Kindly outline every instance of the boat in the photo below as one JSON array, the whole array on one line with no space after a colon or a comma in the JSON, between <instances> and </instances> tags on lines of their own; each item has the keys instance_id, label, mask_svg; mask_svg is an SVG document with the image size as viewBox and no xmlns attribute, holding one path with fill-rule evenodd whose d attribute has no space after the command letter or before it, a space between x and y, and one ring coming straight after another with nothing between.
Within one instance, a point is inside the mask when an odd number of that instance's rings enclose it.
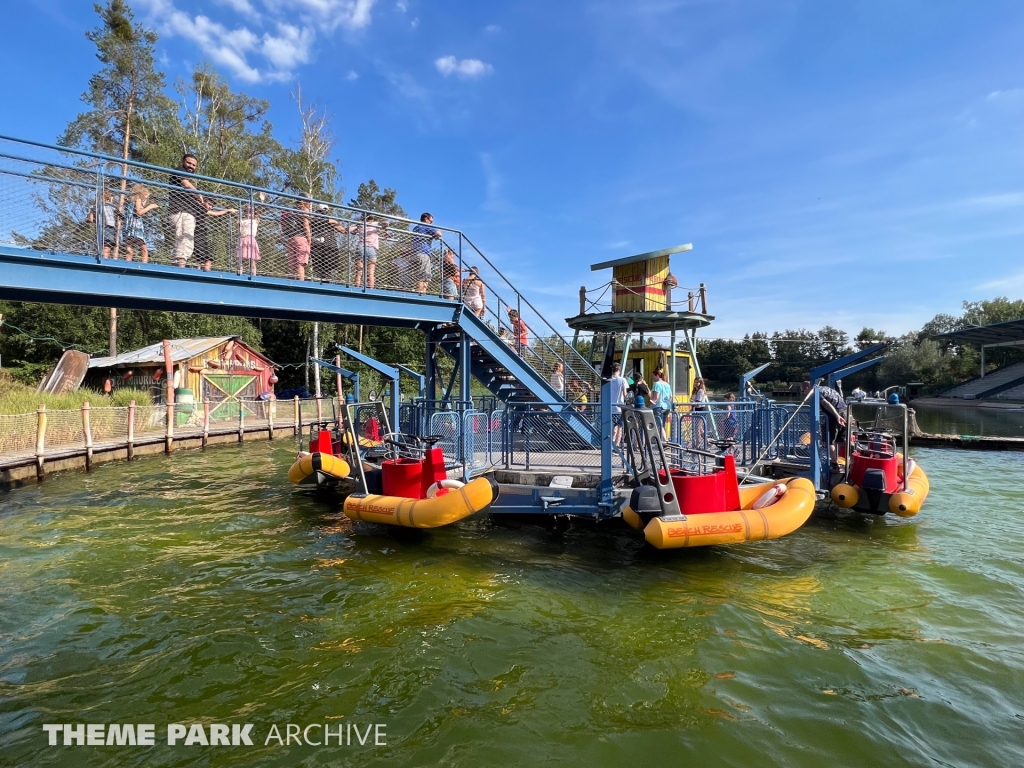
<instances>
[{"instance_id":1,"label":"boat","mask_svg":"<svg viewBox=\"0 0 1024 768\"><path fill-rule=\"evenodd\" d=\"M805 523L814 510L816 495L812 482L802 476L744 486L738 484L734 456L728 453L715 457L717 465L710 473L683 469L670 469L671 483L666 480L664 469L658 473L658 482L635 488L622 517L633 528L643 530L646 541L657 549L665 549L734 544L778 538L794 532ZM666 506L664 496L670 497Z\"/></svg>"},{"instance_id":2,"label":"boat","mask_svg":"<svg viewBox=\"0 0 1024 768\"><path fill-rule=\"evenodd\" d=\"M442 448L435 444L440 437L417 438L405 435L388 436L384 441L395 449L391 456L383 460L379 468L365 473L365 488L381 492L354 493L346 497L343 507L344 516L354 520L413 528L434 528L454 523L487 508L497 496L498 486L490 477L479 477L467 483L448 478Z\"/></svg>"},{"instance_id":3,"label":"boat","mask_svg":"<svg viewBox=\"0 0 1024 768\"><path fill-rule=\"evenodd\" d=\"M904 518L912 517L919 512L929 493L930 484L924 469L909 454L906 406L901 404L850 399L847 406L874 406L877 414L872 424L862 421L852 425L848 430L840 481L831 487L830 498L839 507L882 516L888 512ZM884 409L902 409L902 452L897 447L900 432L889 427L894 419L884 417Z\"/></svg>"}]
</instances>

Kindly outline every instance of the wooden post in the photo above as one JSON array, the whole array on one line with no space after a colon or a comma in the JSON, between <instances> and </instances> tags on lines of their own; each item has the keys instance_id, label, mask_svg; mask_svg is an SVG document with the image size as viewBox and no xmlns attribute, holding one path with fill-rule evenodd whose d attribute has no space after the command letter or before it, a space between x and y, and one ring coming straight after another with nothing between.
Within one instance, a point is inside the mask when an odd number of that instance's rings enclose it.
<instances>
[{"instance_id":1,"label":"wooden post","mask_svg":"<svg viewBox=\"0 0 1024 768\"><path fill-rule=\"evenodd\" d=\"M317 397L316 401L317 413L317 423L323 423L322 400L320 397Z\"/></svg>"},{"instance_id":2,"label":"wooden post","mask_svg":"<svg viewBox=\"0 0 1024 768\"><path fill-rule=\"evenodd\" d=\"M688 312L694 312L696 307L695 296L694 292L690 291L688 294Z\"/></svg>"},{"instance_id":3,"label":"wooden post","mask_svg":"<svg viewBox=\"0 0 1024 768\"><path fill-rule=\"evenodd\" d=\"M166 389L166 403L173 405L175 401L174 385L173 378L173 365L169 340L163 340L163 350L165 365Z\"/></svg>"},{"instance_id":4,"label":"wooden post","mask_svg":"<svg viewBox=\"0 0 1024 768\"><path fill-rule=\"evenodd\" d=\"M586 314L586 290L585 286L581 286L579 294L580 304L580 309L579 313L582 317L582 315Z\"/></svg>"},{"instance_id":5,"label":"wooden post","mask_svg":"<svg viewBox=\"0 0 1024 768\"><path fill-rule=\"evenodd\" d=\"M707 315L707 306L706 287L704 283L700 283L699 289L701 305L701 313Z\"/></svg>"},{"instance_id":6,"label":"wooden post","mask_svg":"<svg viewBox=\"0 0 1024 768\"><path fill-rule=\"evenodd\" d=\"M93 442L91 428L91 404L85 401L82 406L82 414L83 430L85 446L85 467L87 472L91 471L93 454Z\"/></svg>"},{"instance_id":7,"label":"wooden post","mask_svg":"<svg viewBox=\"0 0 1024 768\"><path fill-rule=\"evenodd\" d=\"M45 436L47 425L46 405L39 405L37 409L37 428L36 451L37 479L41 483L45 478L44 462L45 440Z\"/></svg>"},{"instance_id":8,"label":"wooden post","mask_svg":"<svg viewBox=\"0 0 1024 768\"><path fill-rule=\"evenodd\" d=\"M293 431L295 436L301 436L301 411L299 397L295 396L293 399L294 409Z\"/></svg>"},{"instance_id":9,"label":"wooden post","mask_svg":"<svg viewBox=\"0 0 1024 768\"><path fill-rule=\"evenodd\" d=\"M244 439L244 413L245 411L244 406L241 400L239 400L239 410L238 433L238 442L241 443Z\"/></svg>"},{"instance_id":10,"label":"wooden post","mask_svg":"<svg viewBox=\"0 0 1024 768\"><path fill-rule=\"evenodd\" d=\"M208 446L210 415L210 406L209 401L203 401L203 409L204 413L203 415L202 438L202 448L204 449Z\"/></svg>"},{"instance_id":11,"label":"wooden post","mask_svg":"<svg viewBox=\"0 0 1024 768\"><path fill-rule=\"evenodd\" d=\"M340 373L336 373L336 385L339 403L343 401L343 381ZM334 362L335 366L339 368L341 367L341 359L340 355L335 355Z\"/></svg>"},{"instance_id":12,"label":"wooden post","mask_svg":"<svg viewBox=\"0 0 1024 768\"><path fill-rule=\"evenodd\" d=\"M166 421L165 444L165 452L170 454L173 450L174 430L174 420L175 416L173 403L166 404ZM173 387L170 387L171 391L173 391Z\"/></svg>"},{"instance_id":13,"label":"wooden post","mask_svg":"<svg viewBox=\"0 0 1024 768\"><path fill-rule=\"evenodd\" d=\"M127 458L130 462L134 457L134 427L136 408L136 403L133 399L128 406L127 442Z\"/></svg>"},{"instance_id":14,"label":"wooden post","mask_svg":"<svg viewBox=\"0 0 1024 768\"><path fill-rule=\"evenodd\" d=\"M263 401L263 406L267 414L268 428L268 440L274 440L274 400Z\"/></svg>"}]
</instances>

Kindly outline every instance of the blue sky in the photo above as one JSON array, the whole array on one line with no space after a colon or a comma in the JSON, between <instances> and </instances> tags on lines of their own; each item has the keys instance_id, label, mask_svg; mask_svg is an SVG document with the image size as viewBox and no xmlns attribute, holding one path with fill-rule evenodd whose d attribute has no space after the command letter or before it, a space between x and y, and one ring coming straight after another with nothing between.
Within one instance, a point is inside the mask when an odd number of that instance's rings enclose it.
<instances>
[{"instance_id":1,"label":"blue sky","mask_svg":"<svg viewBox=\"0 0 1024 768\"><path fill-rule=\"evenodd\" d=\"M295 85L333 112L344 186L350 194L368 177L399 190L399 201L412 213L430 209L438 222L465 230L553 321L576 313L579 285L603 283L609 275L590 273L589 264L689 241L695 250L672 261L681 286L708 284L710 311L718 317L706 336L736 337L748 332L835 326L855 335L865 325L896 334L918 328L938 312L959 313L961 301L1024 294L1024 4L1017 2L691 0L464 2L404 0L134 0L135 15L160 32L159 52L169 83L208 59L239 89L270 100L275 131L285 142L298 138L297 114L288 97ZM6 7L6 34L0 60L9 76L0 81L0 133L52 141L80 108L78 100L98 62L83 32L97 24L89 2L41 0Z\"/></svg>"}]
</instances>

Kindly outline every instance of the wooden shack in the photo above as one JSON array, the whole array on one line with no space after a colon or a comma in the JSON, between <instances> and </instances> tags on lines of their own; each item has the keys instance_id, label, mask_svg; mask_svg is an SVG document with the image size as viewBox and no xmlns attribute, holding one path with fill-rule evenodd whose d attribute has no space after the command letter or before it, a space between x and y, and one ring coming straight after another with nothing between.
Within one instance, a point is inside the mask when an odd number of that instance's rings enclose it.
<instances>
[{"instance_id":1,"label":"wooden shack","mask_svg":"<svg viewBox=\"0 0 1024 768\"><path fill-rule=\"evenodd\" d=\"M191 390L196 402L211 402L212 416L223 417L237 413L246 401L273 398L274 363L247 344L238 335L169 340L175 391ZM89 361L89 373L87 379L92 386L100 388L109 380L111 388L127 387L152 391L156 402L163 402L166 389L164 348L163 341L112 357L98 357Z\"/></svg>"}]
</instances>

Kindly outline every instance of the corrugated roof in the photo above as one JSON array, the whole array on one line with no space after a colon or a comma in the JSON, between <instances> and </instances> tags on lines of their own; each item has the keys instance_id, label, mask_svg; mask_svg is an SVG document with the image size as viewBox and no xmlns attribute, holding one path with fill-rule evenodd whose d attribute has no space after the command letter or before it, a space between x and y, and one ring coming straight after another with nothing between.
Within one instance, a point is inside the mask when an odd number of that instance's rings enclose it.
<instances>
[{"instance_id":1,"label":"corrugated roof","mask_svg":"<svg viewBox=\"0 0 1024 768\"><path fill-rule=\"evenodd\" d=\"M600 263L591 266L592 271L597 271L602 269L609 268L666 256L692 250L692 244L684 244L637 255Z\"/></svg>"},{"instance_id":2,"label":"corrugated roof","mask_svg":"<svg viewBox=\"0 0 1024 768\"><path fill-rule=\"evenodd\" d=\"M936 334L934 338L948 339L959 344L976 344L985 346L999 344L1010 345L1016 343L1024 344L1024 318L981 326L976 326L941 334Z\"/></svg>"},{"instance_id":3,"label":"corrugated roof","mask_svg":"<svg viewBox=\"0 0 1024 768\"><path fill-rule=\"evenodd\" d=\"M123 353L116 356L101 357L90 359L89 368L105 368L152 363L164 363L163 342L161 341L143 348ZM241 341L239 336L220 336L170 340L172 362L179 362L188 360L222 344L231 340Z\"/></svg>"}]
</instances>

